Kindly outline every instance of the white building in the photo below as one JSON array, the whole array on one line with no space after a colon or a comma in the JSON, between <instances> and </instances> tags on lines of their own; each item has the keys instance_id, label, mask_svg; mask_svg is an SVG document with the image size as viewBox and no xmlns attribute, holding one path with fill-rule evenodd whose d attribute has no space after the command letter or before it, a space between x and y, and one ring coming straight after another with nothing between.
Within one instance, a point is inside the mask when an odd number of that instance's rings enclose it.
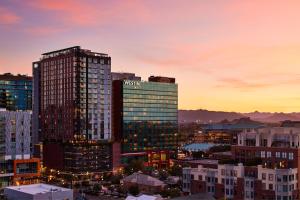
<instances>
[{"instance_id":1,"label":"white building","mask_svg":"<svg viewBox=\"0 0 300 200\"><path fill-rule=\"evenodd\" d=\"M245 129L239 134L238 135L238 146L251 146L276 147L284 147L299 148L300 144L300 128L294 127L264 127L266 128L250 129Z\"/></svg>"},{"instance_id":2,"label":"white building","mask_svg":"<svg viewBox=\"0 0 300 200\"><path fill-rule=\"evenodd\" d=\"M0 159L4 160L25 159L29 159L31 152L31 116L31 111L12 111L0 110L0 136L1 134L0 141Z\"/></svg>"},{"instance_id":3,"label":"white building","mask_svg":"<svg viewBox=\"0 0 300 200\"><path fill-rule=\"evenodd\" d=\"M248 168L242 164L234 165L224 164L220 164L215 168L209 168L199 165L198 168L183 168L183 192L191 194L202 192L203 193L208 193L212 195L223 193L223 197L230 199L234 199L238 192L242 195L245 200L252 200L259 197L255 197L255 194L264 193L272 193L270 198L279 199L293 199L297 188L298 182L297 178L298 170L297 168L290 169L274 169L266 168L261 165L255 167L251 167L254 173L249 174L249 166ZM216 188L218 184L219 188ZM220 190L222 187L222 193Z\"/></svg>"},{"instance_id":4,"label":"white building","mask_svg":"<svg viewBox=\"0 0 300 200\"><path fill-rule=\"evenodd\" d=\"M43 184L34 184L30 185L16 186L10 187L6 187L4 190L4 194L8 199L9 200L73 200L73 190L71 189L59 187L51 185Z\"/></svg>"}]
</instances>

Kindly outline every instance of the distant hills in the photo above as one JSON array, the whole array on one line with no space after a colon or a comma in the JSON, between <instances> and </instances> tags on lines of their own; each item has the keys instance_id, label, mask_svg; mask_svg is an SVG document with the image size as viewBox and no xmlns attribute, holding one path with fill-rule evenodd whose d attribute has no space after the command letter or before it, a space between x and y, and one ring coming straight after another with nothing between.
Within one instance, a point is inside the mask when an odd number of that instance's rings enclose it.
<instances>
[{"instance_id":1,"label":"distant hills","mask_svg":"<svg viewBox=\"0 0 300 200\"><path fill-rule=\"evenodd\" d=\"M248 117L253 120L262 122L275 123L287 120L296 121L300 121L300 113L280 113L262 112L254 111L256 112L244 113L233 112L215 111L210 111L202 109L198 109L200 110L179 110L179 123L189 123L193 122L208 123L221 122L219 121L227 120L232 121L230 120L238 119L246 117Z\"/></svg>"}]
</instances>

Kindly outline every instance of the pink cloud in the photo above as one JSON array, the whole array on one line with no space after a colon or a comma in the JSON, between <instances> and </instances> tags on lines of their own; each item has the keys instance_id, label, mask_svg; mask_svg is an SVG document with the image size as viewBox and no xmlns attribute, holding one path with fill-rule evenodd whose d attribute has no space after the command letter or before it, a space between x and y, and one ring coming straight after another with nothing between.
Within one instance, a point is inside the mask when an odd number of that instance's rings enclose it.
<instances>
[{"instance_id":1,"label":"pink cloud","mask_svg":"<svg viewBox=\"0 0 300 200\"><path fill-rule=\"evenodd\" d=\"M51 35L63 32L67 30L66 28L50 27L44 26L46 27L41 26L39 27L34 27L26 28L25 31L27 33L34 36L42 36Z\"/></svg>"},{"instance_id":2,"label":"pink cloud","mask_svg":"<svg viewBox=\"0 0 300 200\"><path fill-rule=\"evenodd\" d=\"M0 7L0 25L8 25L15 24L19 22L21 18L13 12L10 10L6 8L2 7Z\"/></svg>"},{"instance_id":3,"label":"pink cloud","mask_svg":"<svg viewBox=\"0 0 300 200\"><path fill-rule=\"evenodd\" d=\"M70 0L35 0L29 3L32 7L50 12L55 12L58 20L65 22L66 25L73 26L71 25L88 26L95 25L97 26L106 23L112 22L118 24L125 23L123 22L129 23L133 20L140 22L147 20L149 20L151 15L147 12L147 8L141 1L131 0L118 1L120 2L99 1L91 2L93 1Z\"/></svg>"}]
</instances>

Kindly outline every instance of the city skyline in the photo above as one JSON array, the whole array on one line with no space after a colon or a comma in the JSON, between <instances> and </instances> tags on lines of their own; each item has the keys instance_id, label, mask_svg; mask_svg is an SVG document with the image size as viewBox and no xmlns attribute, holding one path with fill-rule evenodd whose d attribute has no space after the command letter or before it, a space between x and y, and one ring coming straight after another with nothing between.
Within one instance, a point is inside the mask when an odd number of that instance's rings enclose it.
<instances>
[{"instance_id":1,"label":"city skyline","mask_svg":"<svg viewBox=\"0 0 300 200\"><path fill-rule=\"evenodd\" d=\"M165 1L158 4L151 1L99 1L93 0L85 1L33 0L29 2L24 2L4 0L0 2L0 42L3 46L0 50L0 73L11 72L32 75L31 63L38 60L41 53L77 45L97 51L109 54L112 58L112 71L134 72L145 80L149 74L175 77L179 85L179 109L201 109L248 112L257 110L261 111L286 112L300 111L300 76L297 72L297 68L300 63L297 53L300 49L300 40L298 36L300 31L299 20L300 14L298 10L300 2L294 1L233 1L192 1L188 4L184 1Z\"/></svg>"}]
</instances>

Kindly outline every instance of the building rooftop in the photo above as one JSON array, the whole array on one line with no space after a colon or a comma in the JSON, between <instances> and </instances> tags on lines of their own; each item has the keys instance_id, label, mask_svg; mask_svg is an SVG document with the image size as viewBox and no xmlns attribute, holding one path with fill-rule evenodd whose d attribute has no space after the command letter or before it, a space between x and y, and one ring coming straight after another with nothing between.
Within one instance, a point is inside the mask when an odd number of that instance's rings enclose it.
<instances>
[{"instance_id":1,"label":"building rooftop","mask_svg":"<svg viewBox=\"0 0 300 200\"><path fill-rule=\"evenodd\" d=\"M159 195L147 195L143 194L137 197L133 196L129 196L124 200L163 200L163 198Z\"/></svg>"},{"instance_id":2,"label":"building rooftop","mask_svg":"<svg viewBox=\"0 0 300 200\"><path fill-rule=\"evenodd\" d=\"M91 50L83 49L79 46L72 46L74 47L70 47L53 51L47 52L42 54L42 58L40 59L47 59L45 58L55 57L61 55L68 54L72 52L81 52L91 56L110 57L108 55L108 54L93 52Z\"/></svg>"},{"instance_id":3,"label":"building rooftop","mask_svg":"<svg viewBox=\"0 0 300 200\"><path fill-rule=\"evenodd\" d=\"M13 186L7 187L4 189L9 189L25 193L33 195L43 193L53 192L70 191L71 189L61 187L45 184L31 184L31 185Z\"/></svg>"},{"instance_id":4,"label":"building rooftop","mask_svg":"<svg viewBox=\"0 0 300 200\"><path fill-rule=\"evenodd\" d=\"M202 151L208 151L211 147L216 146L217 146L217 144L207 143L190 143L192 144L188 144L183 147L184 150L187 151L197 152Z\"/></svg>"},{"instance_id":5,"label":"building rooftop","mask_svg":"<svg viewBox=\"0 0 300 200\"><path fill-rule=\"evenodd\" d=\"M149 82L155 82L170 83L175 83L175 78L168 77L158 76L150 76L148 79Z\"/></svg>"},{"instance_id":6,"label":"building rooftop","mask_svg":"<svg viewBox=\"0 0 300 200\"><path fill-rule=\"evenodd\" d=\"M210 164L217 165L218 164L218 160L208 159L204 159L200 160L192 160L188 162L191 163L202 165L201 164L203 165L204 164Z\"/></svg>"},{"instance_id":7,"label":"building rooftop","mask_svg":"<svg viewBox=\"0 0 300 200\"><path fill-rule=\"evenodd\" d=\"M133 173L133 174L128 176L123 179L123 181L128 182L139 184L141 184L151 186L164 186L165 184L165 183L156 178L152 177L151 176L140 173L136 172L138 173Z\"/></svg>"},{"instance_id":8,"label":"building rooftop","mask_svg":"<svg viewBox=\"0 0 300 200\"><path fill-rule=\"evenodd\" d=\"M211 153L214 155L219 155L232 156L232 152L230 151L227 151L223 152L219 152Z\"/></svg>"},{"instance_id":9,"label":"building rooftop","mask_svg":"<svg viewBox=\"0 0 300 200\"><path fill-rule=\"evenodd\" d=\"M215 199L211 194L207 193L199 193L197 194L196 194L185 196L173 198L170 200L215 200Z\"/></svg>"},{"instance_id":10,"label":"building rooftop","mask_svg":"<svg viewBox=\"0 0 300 200\"><path fill-rule=\"evenodd\" d=\"M14 75L10 73L3 73L5 74L0 74L0 80L11 81L22 80L31 81L32 79L32 77L25 75L17 74L19 75Z\"/></svg>"}]
</instances>

